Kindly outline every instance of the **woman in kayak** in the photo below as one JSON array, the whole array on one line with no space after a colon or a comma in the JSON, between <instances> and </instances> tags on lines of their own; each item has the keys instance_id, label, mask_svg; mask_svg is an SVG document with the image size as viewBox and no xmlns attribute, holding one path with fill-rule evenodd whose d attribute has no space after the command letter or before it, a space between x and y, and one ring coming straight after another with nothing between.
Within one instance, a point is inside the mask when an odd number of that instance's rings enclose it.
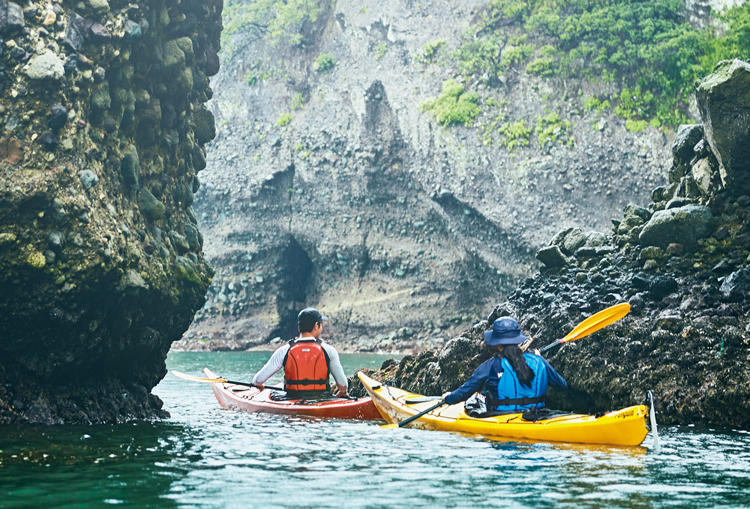
<instances>
[{"instance_id":1,"label":"woman in kayak","mask_svg":"<svg viewBox=\"0 0 750 509\"><path fill-rule=\"evenodd\" d=\"M485 341L494 355L478 367L467 381L459 388L442 396L447 404L455 404L468 398L476 392L483 393L486 398L488 411L515 412L544 407L544 398L549 384L562 389L567 389L567 383L559 373L544 359L540 356L538 350L533 353L523 353L519 347L527 338L521 331L518 322L510 317L502 317L495 320L492 329L484 333Z\"/></svg>"}]
</instances>

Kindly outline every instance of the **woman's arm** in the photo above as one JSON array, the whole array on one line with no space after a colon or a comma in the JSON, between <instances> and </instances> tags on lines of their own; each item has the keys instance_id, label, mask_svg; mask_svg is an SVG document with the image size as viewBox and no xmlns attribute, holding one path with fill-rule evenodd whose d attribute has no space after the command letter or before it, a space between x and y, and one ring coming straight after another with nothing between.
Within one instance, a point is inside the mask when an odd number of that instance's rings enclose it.
<instances>
[{"instance_id":1,"label":"woman's arm","mask_svg":"<svg viewBox=\"0 0 750 509\"><path fill-rule=\"evenodd\" d=\"M549 383L550 384L560 389L567 389L568 385L564 378L555 370L547 360L541 357L545 365Z\"/></svg>"},{"instance_id":2,"label":"woman's arm","mask_svg":"<svg viewBox=\"0 0 750 509\"><path fill-rule=\"evenodd\" d=\"M485 381L490 376L490 371L494 358L490 358L478 367L467 381L457 389L445 395L444 399L447 404L454 404L465 400L480 389Z\"/></svg>"}]
</instances>

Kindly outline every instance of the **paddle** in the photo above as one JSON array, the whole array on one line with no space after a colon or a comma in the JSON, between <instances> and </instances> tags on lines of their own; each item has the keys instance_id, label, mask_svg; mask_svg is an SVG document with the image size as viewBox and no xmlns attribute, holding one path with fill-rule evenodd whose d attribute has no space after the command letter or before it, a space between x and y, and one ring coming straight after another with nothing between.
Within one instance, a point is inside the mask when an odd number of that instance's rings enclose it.
<instances>
[{"instance_id":1,"label":"paddle","mask_svg":"<svg viewBox=\"0 0 750 509\"><path fill-rule=\"evenodd\" d=\"M566 336L540 349L540 353L547 351L553 347L564 343L578 340L591 334L619 320L630 312L630 303L622 303L610 307L596 313L579 324Z\"/></svg>"},{"instance_id":2,"label":"paddle","mask_svg":"<svg viewBox=\"0 0 750 509\"><path fill-rule=\"evenodd\" d=\"M191 381L207 383L227 383L249 387L264 388L275 390L283 391L284 389L280 387L266 386L262 386L258 384L244 382L234 381L222 378L211 378L199 377L187 374L172 369L172 374L180 378Z\"/></svg>"},{"instance_id":3,"label":"paddle","mask_svg":"<svg viewBox=\"0 0 750 509\"><path fill-rule=\"evenodd\" d=\"M413 398L404 400L404 401L407 405L411 405L431 401L436 401L443 398L440 397L442 396L423 396L421 397Z\"/></svg>"},{"instance_id":4,"label":"paddle","mask_svg":"<svg viewBox=\"0 0 750 509\"><path fill-rule=\"evenodd\" d=\"M398 428L403 427L407 425L415 420L436 409L446 404L446 403L442 398L439 402L423 411L416 414L398 423L393 423L380 426L386 428Z\"/></svg>"},{"instance_id":5,"label":"paddle","mask_svg":"<svg viewBox=\"0 0 750 509\"><path fill-rule=\"evenodd\" d=\"M622 303L610 307L596 313L579 324L566 336L540 349L540 353L548 350L557 345L577 340L587 336L619 320L629 313L630 309L630 303ZM388 424L381 427L390 428L403 427L433 410L434 410L447 403L442 399L437 404L404 420L397 424Z\"/></svg>"}]
</instances>

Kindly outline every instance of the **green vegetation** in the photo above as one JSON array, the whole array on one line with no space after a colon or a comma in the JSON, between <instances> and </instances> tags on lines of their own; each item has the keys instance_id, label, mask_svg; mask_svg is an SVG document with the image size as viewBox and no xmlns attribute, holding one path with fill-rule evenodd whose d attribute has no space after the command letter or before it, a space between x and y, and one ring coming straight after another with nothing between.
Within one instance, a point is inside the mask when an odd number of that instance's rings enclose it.
<instances>
[{"instance_id":1,"label":"green vegetation","mask_svg":"<svg viewBox=\"0 0 750 509\"><path fill-rule=\"evenodd\" d=\"M504 68L509 68L524 63L534 51L534 46L526 42L529 38L525 34L517 38L510 40L508 45L503 50L501 54L500 65Z\"/></svg>"},{"instance_id":2,"label":"green vegetation","mask_svg":"<svg viewBox=\"0 0 750 509\"><path fill-rule=\"evenodd\" d=\"M646 120L627 119L625 125L627 130L634 133L640 132L647 128L649 124Z\"/></svg>"},{"instance_id":3,"label":"green vegetation","mask_svg":"<svg viewBox=\"0 0 750 509\"><path fill-rule=\"evenodd\" d=\"M277 126L279 127L283 127L289 124L292 118L291 114L289 113L282 113L278 118L276 122Z\"/></svg>"},{"instance_id":4,"label":"green vegetation","mask_svg":"<svg viewBox=\"0 0 750 509\"><path fill-rule=\"evenodd\" d=\"M573 145L573 140L570 135L571 125L570 121L563 121L555 111L538 119L535 132L540 147L546 147L554 145L560 141L564 141L569 145Z\"/></svg>"},{"instance_id":5,"label":"green vegetation","mask_svg":"<svg viewBox=\"0 0 750 509\"><path fill-rule=\"evenodd\" d=\"M611 106L610 101L606 99L602 100L597 97L589 97L584 100L584 107L586 111L604 111L608 110Z\"/></svg>"},{"instance_id":6,"label":"green vegetation","mask_svg":"<svg viewBox=\"0 0 750 509\"><path fill-rule=\"evenodd\" d=\"M388 47L386 43L380 43L375 49L375 58L380 61L387 51Z\"/></svg>"},{"instance_id":7,"label":"green vegetation","mask_svg":"<svg viewBox=\"0 0 750 509\"><path fill-rule=\"evenodd\" d=\"M331 70L335 66L335 62L332 54L328 53L321 53L316 59L314 65L314 69L318 72L322 73Z\"/></svg>"},{"instance_id":8,"label":"green vegetation","mask_svg":"<svg viewBox=\"0 0 750 509\"><path fill-rule=\"evenodd\" d=\"M292 110L298 110L302 108L306 102L304 95L302 93L298 93L292 98L291 102L290 107L291 105Z\"/></svg>"},{"instance_id":9,"label":"green vegetation","mask_svg":"<svg viewBox=\"0 0 750 509\"><path fill-rule=\"evenodd\" d=\"M620 95L584 105L588 109L606 109L612 101L617 115L632 120L630 127L640 128L646 125L675 125L686 120L687 107L695 80L710 72L717 61L730 58L750 59L750 3L733 8L720 17L728 27L727 33L717 33L714 28L696 29L685 21L683 1L679 0L568 0L491 0L478 24L464 36L463 42L453 54L458 72L496 87L502 82L501 77L510 70L524 68L527 73L547 77L575 78L596 81L602 79L616 83L621 91Z\"/></svg>"},{"instance_id":10,"label":"green vegetation","mask_svg":"<svg viewBox=\"0 0 750 509\"><path fill-rule=\"evenodd\" d=\"M224 28L221 37L221 61L230 59L238 51L249 44L261 41L266 44L294 49L308 47L312 41L314 34L311 30L323 12L330 8L333 0L224 0L222 19ZM285 64L280 60L273 62L269 56L252 63L244 77L247 84L252 87L269 78L284 78L286 74L283 70Z\"/></svg>"},{"instance_id":11,"label":"green vegetation","mask_svg":"<svg viewBox=\"0 0 750 509\"><path fill-rule=\"evenodd\" d=\"M316 22L320 14L331 4L331 0L225 0L223 11L223 18L222 47L231 35L241 33L245 35L244 39L254 40L261 39L272 44L286 43L292 46L303 46L307 43L304 32L304 27Z\"/></svg>"},{"instance_id":12,"label":"green vegetation","mask_svg":"<svg viewBox=\"0 0 750 509\"><path fill-rule=\"evenodd\" d=\"M504 123L499 127L498 132L504 136L504 146L510 151L512 151L519 147L529 146L530 138L533 131L526 124L523 120L516 120L518 121Z\"/></svg>"},{"instance_id":13,"label":"green vegetation","mask_svg":"<svg viewBox=\"0 0 750 509\"><path fill-rule=\"evenodd\" d=\"M430 42L424 45L419 53L414 57L416 61L423 63L429 63L433 61L440 49L445 43L445 39L439 39Z\"/></svg>"},{"instance_id":14,"label":"green vegetation","mask_svg":"<svg viewBox=\"0 0 750 509\"><path fill-rule=\"evenodd\" d=\"M526 72L533 75L546 76L553 76L557 71L556 56L556 51L554 47L550 45L544 45L538 50L536 58L526 66Z\"/></svg>"},{"instance_id":15,"label":"green vegetation","mask_svg":"<svg viewBox=\"0 0 750 509\"><path fill-rule=\"evenodd\" d=\"M259 72L251 70L247 72L245 76L245 80L248 86L252 87L256 85L262 81L268 79L269 75L267 72Z\"/></svg>"},{"instance_id":16,"label":"green vegetation","mask_svg":"<svg viewBox=\"0 0 750 509\"><path fill-rule=\"evenodd\" d=\"M478 106L479 96L474 92L466 92L464 86L452 79L445 81L440 95L436 98L425 101L421 104L421 108L425 111L431 113L437 122L445 126L458 125L471 125L480 112L480 107Z\"/></svg>"}]
</instances>

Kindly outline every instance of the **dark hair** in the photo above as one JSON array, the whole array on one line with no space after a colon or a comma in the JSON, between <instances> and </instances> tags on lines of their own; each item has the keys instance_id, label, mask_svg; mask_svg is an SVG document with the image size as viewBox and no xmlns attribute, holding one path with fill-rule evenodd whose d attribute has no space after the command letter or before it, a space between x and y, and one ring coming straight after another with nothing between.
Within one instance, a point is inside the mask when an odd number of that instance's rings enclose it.
<instances>
[{"instance_id":1,"label":"dark hair","mask_svg":"<svg viewBox=\"0 0 750 509\"><path fill-rule=\"evenodd\" d=\"M530 369L523 356L523 354L518 345L503 345L503 349L499 354L500 357L504 357L508 360L516 374L520 382L530 388L530 384L534 377L534 372Z\"/></svg>"},{"instance_id":2,"label":"dark hair","mask_svg":"<svg viewBox=\"0 0 750 509\"><path fill-rule=\"evenodd\" d=\"M298 329L300 333L311 332L317 323L322 323L323 318L317 309L313 308L305 308L299 313L298 318Z\"/></svg>"}]
</instances>

